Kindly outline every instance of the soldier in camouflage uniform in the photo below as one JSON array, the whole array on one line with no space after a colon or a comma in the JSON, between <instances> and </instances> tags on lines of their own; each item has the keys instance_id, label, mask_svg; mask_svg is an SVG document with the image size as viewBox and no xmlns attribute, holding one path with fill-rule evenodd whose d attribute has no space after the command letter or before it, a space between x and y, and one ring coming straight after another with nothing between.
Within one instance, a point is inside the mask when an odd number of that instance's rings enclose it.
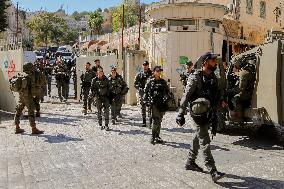
<instances>
[{"instance_id":1,"label":"soldier in camouflage uniform","mask_svg":"<svg viewBox=\"0 0 284 189\"><path fill-rule=\"evenodd\" d=\"M32 63L28 63L23 66L23 70L27 75L23 78L21 86L21 90L19 93L19 100L16 107L16 111L14 119L15 127L16 125L15 133L17 134L25 132L24 130L20 128L19 123L20 125L20 117L24 108L27 107L28 111L28 117L30 124L32 128L32 134L43 134L43 131L38 130L36 126L35 119L34 110L34 106L33 97L35 97L35 91L34 87L35 87L34 81L35 75L35 69L33 64Z\"/></svg>"},{"instance_id":2,"label":"soldier in camouflage uniform","mask_svg":"<svg viewBox=\"0 0 284 189\"><path fill-rule=\"evenodd\" d=\"M49 97L51 97L51 87L52 77L53 67L50 65L49 60L47 60L45 66L45 73L47 81L47 92Z\"/></svg>"},{"instance_id":3,"label":"soldier in camouflage uniform","mask_svg":"<svg viewBox=\"0 0 284 189\"><path fill-rule=\"evenodd\" d=\"M122 105L122 100L123 96L127 93L128 89L127 85L123 79L121 75L118 74L116 70L117 68L114 66L112 66L111 71L111 73L108 78L109 80L110 94L111 112L112 124L115 124L116 119L120 112L119 112Z\"/></svg>"},{"instance_id":4,"label":"soldier in camouflage uniform","mask_svg":"<svg viewBox=\"0 0 284 189\"><path fill-rule=\"evenodd\" d=\"M91 65L88 61L85 66L86 71L85 72L85 73L81 75L81 83L83 98L83 112L86 116L87 112L87 108L91 113L91 103L92 103L90 94L91 90L91 85L93 78L97 77L96 76L92 69L91 70Z\"/></svg>"},{"instance_id":5,"label":"soldier in camouflage uniform","mask_svg":"<svg viewBox=\"0 0 284 189\"><path fill-rule=\"evenodd\" d=\"M148 80L145 87L145 94L143 98L146 103L147 101L147 104L151 104L152 108L152 114L153 124L152 131L151 144L159 143L163 143L163 141L160 137L161 124L163 116L168 109L166 102L164 101L164 97L169 95L169 88L166 81L165 80L161 78L161 73L163 70L160 66L156 66L153 70L153 77Z\"/></svg>"},{"instance_id":6,"label":"soldier in camouflage uniform","mask_svg":"<svg viewBox=\"0 0 284 189\"><path fill-rule=\"evenodd\" d=\"M67 68L63 65L61 61L57 61L57 66L55 66L54 70L54 74L56 79L58 91L58 95L61 102L63 101L65 102L67 101L67 97L66 93L67 89L66 82L66 78L68 73Z\"/></svg>"},{"instance_id":7,"label":"soldier in camouflage uniform","mask_svg":"<svg viewBox=\"0 0 284 189\"><path fill-rule=\"evenodd\" d=\"M46 83L46 78L44 73L43 72L43 64L40 64L40 68L36 68L35 66L35 74L34 81L35 97L34 95L33 99L35 106L36 113L36 117L40 117L40 102L42 99L44 95L44 86L45 88L47 81Z\"/></svg>"},{"instance_id":8,"label":"soldier in camouflage uniform","mask_svg":"<svg viewBox=\"0 0 284 189\"><path fill-rule=\"evenodd\" d=\"M175 121L181 126L185 124L184 112L185 112L189 102L190 104L190 112L196 127L195 135L193 141L191 148L189 153L187 162L185 166L187 170L198 171L204 171L195 162L197 157L199 148L201 147L205 160L205 164L207 168L211 175L213 181L215 182L224 176L225 174L217 171L214 159L211 153L210 146L210 137L208 131L211 123L212 129L212 134L216 136L217 118L217 107L219 102L221 102L220 96L218 92L218 81L216 76L214 73L217 67L217 59L216 61L218 55L209 52L201 56L202 64L202 70L196 70L188 79L187 85L185 91L181 100L180 106L179 113Z\"/></svg>"},{"instance_id":9,"label":"soldier in camouflage uniform","mask_svg":"<svg viewBox=\"0 0 284 189\"><path fill-rule=\"evenodd\" d=\"M193 71L193 66L194 66L192 61L190 60L189 59L186 63L186 75L182 74L181 76L180 74L180 80L182 83L184 87L185 87L187 83L187 79L189 76Z\"/></svg>"},{"instance_id":10,"label":"soldier in camouflage uniform","mask_svg":"<svg viewBox=\"0 0 284 189\"><path fill-rule=\"evenodd\" d=\"M101 130L106 129L107 132L109 129L109 125L108 127L109 121L109 91L109 82L102 69L98 69L97 71L97 75L92 81L92 87L91 85L92 94L91 96L96 98L96 106L98 111L97 115L99 124L101 126ZM102 125L102 109L104 110L105 126Z\"/></svg>"},{"instance_id":11,"label":"soldier in camouflage uniform","mask_svg":"<svg viewBox=\"0 0 284 189\"><path fill-rule=\"evenodd\" d=\"M140 72L136 75L134 83L134 87L135 87L139 96L139 99L141 107L141 111L143 122L143 126L146 127L146 105L143 101L144 91L145 85L148 79L152 76L152 72L150 68L149 67L149 63L148 61L144 61L143 66L143 71Z\"/></svg>"},{"instance_id":12,"label":"soldier in camouflage uniform","mask_svg":"<svg viewBox=\"0 0 284 189\"><path fill-rule=\"evenodd\" d=\"M74 90L74 99L77 99L77 78L76 69L76 65L74 65L71 69L71 73L73 82Z\"/></svg>"},{"instance_id":13,"label":"soldier in camouflage uniform","mask_svg":"<svg viewBox=\"0 0 284 189\"><path fill-rule=\"evenodd\" d=\"M92 67L93 72L97 74L97 70L99 69L103 69L100 64L100 60L98 59L97 58L94 62L95 64L96 65Z\"/></svg>"},{"instance_id":14,"label":"soldier in camouflage uniform","mask_svg":"<svg viewBox=\"0 0 284 189\"><path fill-rule=\"evenodd\" d=\"M239 84L236 88L235 91L236 95L235 95L233 100L235 115L239 122L242 123L245 121L244 118L245 109L249 108L251 105L251 101L254 89L254 87L256 79L256 71L255 66L247 62L241 62L240 64L236 64L237 69L240 69L239 76Z\"/></svg>"}]
</instances>

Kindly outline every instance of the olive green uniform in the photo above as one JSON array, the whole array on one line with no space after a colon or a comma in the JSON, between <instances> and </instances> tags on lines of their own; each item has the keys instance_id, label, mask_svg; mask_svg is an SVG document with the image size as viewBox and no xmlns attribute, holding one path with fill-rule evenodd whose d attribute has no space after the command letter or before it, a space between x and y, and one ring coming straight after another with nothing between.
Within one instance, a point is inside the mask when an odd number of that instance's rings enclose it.
<instances>
[{"instance_id":1,"label":"olive green uniform","mask_svg":"<svg viewBox=\"0 0 284 189\"><path fill-rule=\"evenodd\" d=\"M54 69L55 78L57 83L58 93L58 95L61 101L63 100L63 97L66 101L67 99L67 93L66 95L67 90L66 79L68 72L67 73L67 69L62 63L61 65L57 65Z\"/></svg>"},{"instance_id":2,"label":"olive green uniform","mask_svg":"<svg viewBox=\"0 0 284 189\"><path fill-rule=\"evenodd\" d=\"M34 113L35 107L33 100L34 95L35 97L35 90L34 79L32 78L36 77L32 74L28 74L30 75L25 76L23 80L22 81L22 87L21 85L22 90L19 93L19 99L16 108L16 113L14 119L15 126L20 124L20 117L24 108L27 107L28 111L28 117L30 124L30 126L35 126L35 117Z\"/></svg>"},{"instance_id":3,"label":"olive green uniform","mask_svg":"<svg viewBox=\"0 0 284 189\"><path fill-rule=\"evenodd\" d=\"M146 84L145 89L145 96L143 97L147 103L147 104L151 104L152 108L152 115L153 123L152 132L152 136L155 138L160 137L161 123L166 110L162 107L166 105L167 104L164 104L163 98L167 95L169 94L169 88L166 81L165 80L161 78L160 79L150 78Z\"/></svg>"},{"instance_id":4,"label":"olive green uniform","mask_svg":"<svg viewBox=\"0 0 284 189\"><path fill-rule=\"evenodd\" d=\"M97 116L99 123L100 126L102 126L102 108L104 112L105 123L106 127L109 123L109 91L109 82L106 76L101 77L103 78L96 77L92 80L91 91L92 89L92 94L91 96L96 98L96 106L98 111Z\"/></svg>"},{"instance_id":5,"label":"olive green uniform","mask_svg":"<svg viewBox=\"0 0 284 189\"><path fill-rule=\"evenodd\" d=\"M52 72L53 68L52 67L50 64L46 64L45 71L46 78L47 82L47 92L50 97L51 95L51 88L52 76Z\"/></svg>"},{"instance_id":6,"label":"olive green uniform","mask_svg":"<svg viewBox=\"0 0 284 189\"><path fill-rule=\"evenodd\" d=\"M74 65L71 70L72 79L73 81L74 91L74 95L75 97L73 98L77 99L77 79L76 68Z\"/></svg>"},{"instance_id":7,"label":"olive green uniform","mask_svg":"<svg viewBox=\"0 0 284 189\"><path fill-rule=\"evenodd\" d=\"M147 81L152 75L152 72L149 68L146 72L144 71L139 72L136 76L135 79L134 83L134 87L135 87L138 93L139 97L139 101L141 106L141 110L142 118L146 120L146 105L144 101L143 102L144 91L145 85Z\"/></svg>"},{"instance_id":8,"label":"olive green uniform","mask_svg":"<svg viewBox=\"0 0 284 189\"><path fill-rule=\"evenodd\" d=\"M81 79L82 83L81 83L83 98L83 109L86 110L87 110L88 107L89 111L91 109L92 99L90 95L91 89L91 84L93 79L96 76L92 69L89 70L85 70L87 71L85 73L81 75Z\"/></svg>"},{"instance_id":9,"label":"olive green uniform","mask_svg":"<svg viewBox=\"0 0 284 189\"><path fill-rule=\"evenodd\" d=\"M34 103L35 105L35 109L37 112L38 114L40 111L40 101L43 97L44 95L43 91L44 85L45 87L47 82L46 79L45 74L40 70L37 69L35 72L35 77L33 78L34 82L34 94L35 94L33 98Z\"/></svg>"},{"instance_id":10,"label":"olive green uniform","mask_svg":"<svg viewBox=\"0 0 284 189\"><path fill-rule=\"evenodd\" d=\"M115 78L112 78L110 74L108 78L109 80L110 93L111 107L111 116L113 123L114 123L121 110L123 94L124 96L128 90L126 82L123 79L121 75L117 74Z\"/></svg>"},{"instance_id":11,"label":"olive green uniform","mask_svg":"<svg viewBox=\"0 0 284 189\"><path fill-rule=\"evenodd\" d=\"M204 98L210 101L211 106L212 110L212 116L211 120L206 123L202 125L199 125L194 121L196 128L195 134L190 151L188 156L187 165L194 163L197 157L200 146L205 159L205 164L207 168L210 172L216 170L215 162L211 153L210 146L210 137L208 132L210 125L211 121L213 131L214 129L215 131L217 122L216 109L219 101L218 82L216 77L214 73L210 75L205 75L201 70L197 70L192 74L190 75L188 79L186 88L182 98L180 104L179 114L184 115L189 102L191 102L198 98Z\"/></svg>"}]
</instances>

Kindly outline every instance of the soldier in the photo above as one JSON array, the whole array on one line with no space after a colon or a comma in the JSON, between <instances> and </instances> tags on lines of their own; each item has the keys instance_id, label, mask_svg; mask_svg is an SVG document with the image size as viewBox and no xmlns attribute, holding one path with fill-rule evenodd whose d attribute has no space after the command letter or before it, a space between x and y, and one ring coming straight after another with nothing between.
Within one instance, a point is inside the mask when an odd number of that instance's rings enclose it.
<instances>
[{"instance_id":1,"label":"soldier","mask_svg":"<svg viewBox=\"0 0 284 189\"><path fill-rule=\"evenodd\" d=\"M208 52L201 57L202 63L202 70L197 70L192 74L188 77L187 85L181 101L179 113L175 121L181 126L185 124L184 112L190 102L190 113L196 127L195 135L193 141L189 154L187 162L185 166L187 170L198 171L204 171L195 163L200 145L203 153L205 160L205 164L211 175L213 181L215 182L223 177L225 174L217 171L213 157L211 153L210 146L210 139L208 131L211 122L212 126L212 134L216 135L217 118L216 116L218 103L220 102L220 97L218 93L218 83L216 75L214 73L217 67L217 59L216 61L218 55Z\"/></svg>"},{"instance_id":2,"label":"soldier","mask_svg":"<svg viewBox=\"0 0 284 189\"><path fill-rule=\"evenodd\" d=\"M182 83L184 87L185 87L187 83L187 79L189 76L193 71L193 62L190 60L189 59L186 63L186 75L182 74L180 76L180 80Z\"/></svg>"},{"instance_id":3,"label":"soldier","mask_svg":"<svg viewBox=\"0 0 284 189\"><path fill-rule=\"evenodd\" d=\"M71 69L71 73L73 82L74 90L74 99L77 99L77 80L76 67L76 63Z\"/></svg>"},{"instance_id":4,"label":"soldier","mask_svg":"<svg viewBox=\"0 0 284 189\"><path fill-rule=\"evenodd\" d=\"M109 80L110 94L111 112L112 124L115 124L116 119L117 121L117 116L118 116L120 112L119 112L122 105L122 100L123 96L127 93L128 89L127 85L123 79L121 75L118 74L116 70L117 70L116 66L112 66L111 69L111 73L108 78Z\"/></svg>"},{"instance_id":5,"label":"soldier","mask_svg":"<svg viewBox=\"0 0 284 189\"><path fill-rule=\"evenodd\" d=\"M93 72L97 74L97 70L100 68L101 69L103 69L100 64L100 60L98 59L97 59L93 62L95 62L95 66L92 67Z\"/></svg>"},{"instance_id":6,"label":"soldier","mask_svg":"<svg viewBox=\"0 0 284 189\"><path fill-rule=\"evenodd\" d=\"M43 131L38 130L36 126L35 119L34 110L34 106L33 97L35 97L34 90L35 84L34 86L35 70L34 66L32 63L28 63L23 66L23 70L27 75L22 79L19 94L19 99L18 103L16 107L16 113L14 119L15 124L16 128L15 130L15 134L17 134L25 132L24 130L20 128L19 123L20 125L20 117L24 108L27 107L28 111L28 117L30 124L32 128L32 134L43 134Z\"/></svg>"},{"instance_id":7,"label":"soldier","mask_svg":"<svg viewBox=\"0 0 284 189\"><path fill-rule=\"evenodd\" d=\"M62 63L61 61L57 61L57 66L55 66L54 71L55 76L57 84L58 91L58 95L61 102L63 101L65 102L67 101L67 97L66 92L67 91L66 86L67 69ZM63 99L64 97L64 101Z\"/></svg>"},{"instance_id":8,"label":"soldier","mask_svg":"<svg viewBox=\"0 0 284 189\"><path fill-rule=\"evenodd\" d=\"M48 59L46 60L45 69L45 73L47 81L47 92L49 97L51 97L51 90L52 74L53 68L50 64Z\"/></svg>"},{"instance_id":9,"label":"soldier","mask_svg":"<svg viewBox=\"0 0 284 189\"><path fill-rule=\"evenodd\" d=\"M239 84L236 88L235 92L238 93L234 96L233 100L235 115L239 122L243 124L244 118L245 109L250 107L251 105L251 101L254 89L254 87L256 79L256 70L254 65L249 63L244 60L239 60L235 65L238 70L240 70L239 75Z\"/></svg>"},{"instance_id":10,"label":"soldier","mask_svg":"<svg viewBox=\"0 0 284 189\"><path fill-rule=\"evenodd\" d=\"M142 65L143 65L143 71L140 72L136 75L134 83L134 87L135 87L139 96L139 99L141 107L141 112L143 121L143 125L142 126L146 127L146 105L143 101L144 91L145 85L147 80L152 76L152 72L150 68L149 67L149 63L148 61L144 61Z\"/></svg>"},{"instance_id":11,"label":"soldier","mask_svg":"<svg viewBox=\"0 0 284 189\"><path fill-rule=\"evenodd\" d=\"M106 131L109 131L109 125L108 127L109 121L109 82L107 78L104 74L103 70L99 68L98 70L97 68L97 75L92 81L92 89L91 87L92 93L92 97L96 97L96 106L98 111L97 115L99 123L100 127L101 125L101 130L106 129ZM102 126L102 109L104 109L105 125L106 126Z\"/></svg>"},{"instance_id":12,"label":"soldier","mask_svg":"<svg viewBox=\"0 0 284 189\"><path fill-rule=\"evenodd\" d=\"M160 66L156 66L153 70L153 77L147 81L145 88L144 102L147 102L147 104L151 104L152 108L152 114L153 124L152 131L151 144L159 143L163 143L163 141L160 137L161 124L163 116L168 109L167 102L163 99L167 96L169 96L169 88L166 81L165 80L161 78L161 73L163 70Z\"/></svg>"},{"instance_id":13,"label":"soldier","mask_svg":"<svg viewBox=\"0 0 284 189\"><path fill-rule=\"evenodd\" d=\"M92 79L95 78L96 75L95 74L91 68L91 65L88 61L85 66L86 71L85 72L85 73L81 75L81 84L83 96L83 111L82 111L86 116L87 112L87 108L89 112L93 111L91 109L91 103L92 103L90 95Z\"/></svg>"},{"instance_id":14,"label":"soldier","mask_svg":"<svg viewBox=\"0 0 284 189\"><path fill-rule=\"evenodd\" d=\"M36 68L35 66L35 72L33 80L34 80L34 84L35 96L34 95L33 99L35 106L36 113L36 117L40 117L40 100L41 102L43 101L42 98L43 98L46 87L44 90L44 86L46 86L46 79L45 74L43 72L43 64L40 64L40 68Z\"/></svg>"}]
</instances>

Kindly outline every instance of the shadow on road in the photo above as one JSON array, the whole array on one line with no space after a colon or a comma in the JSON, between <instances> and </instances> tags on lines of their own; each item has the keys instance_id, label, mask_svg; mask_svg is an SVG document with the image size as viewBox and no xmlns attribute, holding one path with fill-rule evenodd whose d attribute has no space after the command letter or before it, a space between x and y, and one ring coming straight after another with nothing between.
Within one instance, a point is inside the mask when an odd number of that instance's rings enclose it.
<instances>
[{"instance_id":1,"label":"shadow on road","mask_svg":"<svg viewBox=\"0 0 284 189\"><path fill-rule=\"evenodd\" d=\"M38 118L38 120L39 122L43 122L51 124L60 124L72 126L77 126L76 122L81 120L72 118L65 119L67 118L62 118L46 117L42 117Z\"/></svg>"},{"instance_id":2,"label":"shadow on road","mask_svg":"<svg viewBox=\"0 0 284 189\"><path fill-rule=\"evenodd\" d=\"M117 132L119 136L120 135L151 135L147 132L142 130L135 130L123 131L119 130L111 129L112 132Z\"/></svg>"},{"instance_id":3,"label":"shadow on road","mask_svg":"<svg viewBox=\"0 0 284 189\"><path fill-rule=\"evenodd\" d=\"M225 188L240 188L244 189L253 188L284 188L284 181L278 180L270 180L259 178L251 177L247 177L239 176L231 174L226 174L226 176L224 176L228 178L236 181L230 182L220 182L223 180L219 180L221 181L215 184L217 184Z\"/></svg>"},{"instance_id":4,"label":"shadow on road","mask_svg":"<svg viewBox=\"0 0 284 189\"><path fill-rule=\"evenodd\" d=\"M284 146L274 141L269 140L264 138L262 139L257 137L251 136L245 136L247 137L243 137L239 140L232 143L232 144L241 146L250 148L256 150L256 149L271 150L284 150Z\"/></svg>"},{"instance_id":5,"label":"shadow on road","mask_svg":"<svg viewBox=\"0 0 284 189\"><path fill-rule=\"evenodd\" d=\"M173 142L165 141L161 144L163 145L175 148L184 149L189 149L190 148L190 144L183 143Z\"/></svg>"},{"instance_id":6,"label":"shadow on road","mask_svg":"<svg viewBox=\"0 0 284 189\"><path fill-rule=\"evenodd\" d=\"M79 141L83 141L83 139L71 137L61 134L59 134L55 136L49 135L40 135L37 137L44 138L46 139L43 141L50 143L61 143L66 142Z\"/></svg>"},{"instance_id":7,"label":"shadow on road","mask_svg":"<svg viewBox=\"0 0 284 189\"><path fill-rule=\"evenodd\" d=\"M173 132L186 133L194 133L195 131L193 129L189 128L185 128L179 127L181 128L161 128L161 130L164 130L169 132Z\"/></svg>"}]
</instances>

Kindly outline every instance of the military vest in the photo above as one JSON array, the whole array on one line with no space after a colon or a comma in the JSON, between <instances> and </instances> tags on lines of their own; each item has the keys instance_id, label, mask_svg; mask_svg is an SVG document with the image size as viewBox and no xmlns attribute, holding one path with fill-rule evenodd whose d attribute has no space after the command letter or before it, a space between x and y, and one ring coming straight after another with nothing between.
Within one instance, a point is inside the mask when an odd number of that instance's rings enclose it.
<instances>
[{"instance_id":1,"label":"military vest","mask_svg":"<svg viewBox=\"0 0 284 189\"><path fill-rule=\"evenodd\" d=\"M95 77L92 82L92 89L95 94L95 96L109 96L109 82L106 76L102 76L104 77L100 79L99 77Z\"/></svg>"}]
</instances>

